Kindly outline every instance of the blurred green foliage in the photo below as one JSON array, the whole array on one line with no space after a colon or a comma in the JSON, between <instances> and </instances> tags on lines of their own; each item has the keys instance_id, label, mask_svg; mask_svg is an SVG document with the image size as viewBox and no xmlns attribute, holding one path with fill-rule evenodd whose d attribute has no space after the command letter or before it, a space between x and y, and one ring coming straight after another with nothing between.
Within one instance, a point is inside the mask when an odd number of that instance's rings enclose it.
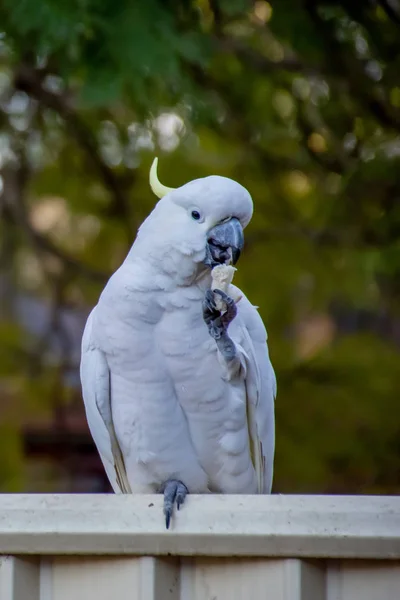
<instances>
[{"instance_id":1,"label":"blurred green foliage","mask_svg":"<svg viewBox=\"0 0 400 600\"><path fill-rule=\"evenodd\" d=\"M278 379L275 492L400 492L400 419L396 408L400 389L400 163L400 10L397 1L354 1L282 0L274 2L235 0L68 0L4 0L0 8L0 159L3 187L0 224L3 319L0 328L0 386L3 421L0 444L8 463L0 463L0 486L8 491L24 484L20 436L23 421L71 401L76 395L65 376L77 367L68 328L62 325L62 310L84 313L94 304L109 274L120 264L133 240L137 227L155 204L148 185L148 171L153 155L160 155L159 178L170 187L212 173L232 177L247 187L255 200L255 215L246 235L246 247L236 279L259 309L268 328L270 351ZM28 322L23 327L16 307L22 294L40 301L51 313L46 331L32 333ZM56 341L60 351L52 353L50 341Z\"/></svg>"}]
</instances>

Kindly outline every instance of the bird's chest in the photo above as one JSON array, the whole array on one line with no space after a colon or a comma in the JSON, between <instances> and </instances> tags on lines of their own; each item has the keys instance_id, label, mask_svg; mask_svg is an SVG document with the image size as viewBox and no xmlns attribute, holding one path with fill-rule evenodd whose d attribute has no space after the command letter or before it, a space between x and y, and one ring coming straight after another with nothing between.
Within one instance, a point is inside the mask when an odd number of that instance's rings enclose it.
<instances>
[{"instance_id":1,"label":"bird's chest","mask_svg":"<svg viewBox=\"0 0 400 600\"><path fill-rule=\"evenodd\" d=\"M199 388L210 367L210 363L215 363L217 350L214 340L210 337L202 315L202 304L200 300L190 302L186 305L165 311L155 329L155 341L164 358L167 367L175 384L177 395L181 391L189 391L193 386Z\"/></svg>"},{"instance_id":2,"label":"bird's chest","mask_svg":"<svg viewBox=\"0 0 400 600\"><path fill-rule=\"evenodd\" d=\"M249 453L245 383L242 375L228 382L224 377L226 370L219 358L215 341L210 337L206 325L188 312L175 321L175 317L171 314L166 320L162 348L168 370L174 383L174 391L185 416L190 438L201 466L207 474L210 490L228 493L235 493L255 490L254 473ZM179 321L180 329L176 328Z\"/></svg>"},{"instance_id":3,"label":"bird's chest","mask_svg":"<svg viewBox=\"0 0 400 600\"><path fill-rule=\"evenodd\" d=\"M216 343L210 336L202 317L202 306L199 302L199 306L173 311L165 315L157 331L159 342L159 347L163 355L166 367L173 382L175 394L180 405L185 413L190 428L199 432L210 429L210 415L214 415L211 420L221 434L232 418L236 421L237 417L242 423L245 418L245 405L243 397L243 382L240 378L236 381L227 382L225 378L226 371L218 355Z\"/></svg>"}]
</instances>

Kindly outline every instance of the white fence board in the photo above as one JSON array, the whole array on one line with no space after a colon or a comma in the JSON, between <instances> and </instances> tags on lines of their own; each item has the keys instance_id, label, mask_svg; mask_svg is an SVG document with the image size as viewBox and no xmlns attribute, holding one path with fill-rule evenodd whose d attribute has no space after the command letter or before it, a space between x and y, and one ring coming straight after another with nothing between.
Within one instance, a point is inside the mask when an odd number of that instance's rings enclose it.
<instances>
[{"instance_id":1,"label":"white fence board","mask_svg":"<svg viewBox=\"0 0 400 600\"><path fill-rule=\"evenodd\" d=\"M181 511L175 516L170 530L166 530L162 513L162 496L132 495L2 495L0 499L0 553L25 554L71 554L160 555L247 556L305 558L400 558L400 497L292 496L275 495L269 496L190 496Z\"/></svg>"},{"instance_id":2,"label":"white fence board","mask_svg":"<svg viewBox=\"0 0 400 600\"><path fill-rule=\"evenodd\" d=\"M0 499L0 569L0 600L304 600L400 600L400 497L248 496L192 496L177 515L169 532L164 527L161 496L65 495L61 496L39 495L2 495Z\"/></svg>"}]
</instances>

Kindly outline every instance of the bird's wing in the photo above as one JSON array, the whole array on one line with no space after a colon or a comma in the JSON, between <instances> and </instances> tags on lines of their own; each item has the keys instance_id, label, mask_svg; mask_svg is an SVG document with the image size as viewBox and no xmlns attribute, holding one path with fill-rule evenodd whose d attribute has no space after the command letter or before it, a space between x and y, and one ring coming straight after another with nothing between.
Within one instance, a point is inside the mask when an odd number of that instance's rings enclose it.
<instances>
[{"instance_id":1,"label":"bird's wing","mask_svg":"<svg viewBox=\"0 0 400 600\"><path fill-rule=\"evenodd\" d=\"M275 442L274 402L276 395L276 377L269 356L267 341L267 333L261 318L257 310L239 290L236 290L243 296L238 303L238 318L240 329L240 344L244 352L246 367L245 381L246 385L248 425L251 453L257 477L259 493L270 493L272 485Z\"/></svg>"},{"instance_id":2,"label":"bird's wing","mask_svg":"<svg viewBox=\"0 0 400 600\"><path fill-rule=\"evenodd\" d=\"M92 332L94 309L88 318L82 340L82 350L80 372L83 396L88 424L110 482L115 493L131 493L131 489L126 472L123 457L116 436L112 419L110 384L110 373L104 353L94 345Z\"/></svg>"}]
</instances>

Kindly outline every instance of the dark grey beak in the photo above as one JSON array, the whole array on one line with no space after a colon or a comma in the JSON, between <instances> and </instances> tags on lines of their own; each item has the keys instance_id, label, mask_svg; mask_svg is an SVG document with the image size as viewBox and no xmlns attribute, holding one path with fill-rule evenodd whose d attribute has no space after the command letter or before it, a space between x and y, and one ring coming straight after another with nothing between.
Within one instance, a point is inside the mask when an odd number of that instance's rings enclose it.
<instances>
[{"instance_id":1,"label":"dark grey beak","mask_svg":"<svg viewBox=\"0 0 400 600\"><path fill-rule=\"evenodd\" d=\"M228 221L224 222L217 225L210 230L207 237L206 256L204 262L206 265L212 268L219 264L224 264L230 262L231 257L233 265L237 262L244 244L244 238L243 229L238 219L233 217Z\"/></svg>"}]
</instances>

